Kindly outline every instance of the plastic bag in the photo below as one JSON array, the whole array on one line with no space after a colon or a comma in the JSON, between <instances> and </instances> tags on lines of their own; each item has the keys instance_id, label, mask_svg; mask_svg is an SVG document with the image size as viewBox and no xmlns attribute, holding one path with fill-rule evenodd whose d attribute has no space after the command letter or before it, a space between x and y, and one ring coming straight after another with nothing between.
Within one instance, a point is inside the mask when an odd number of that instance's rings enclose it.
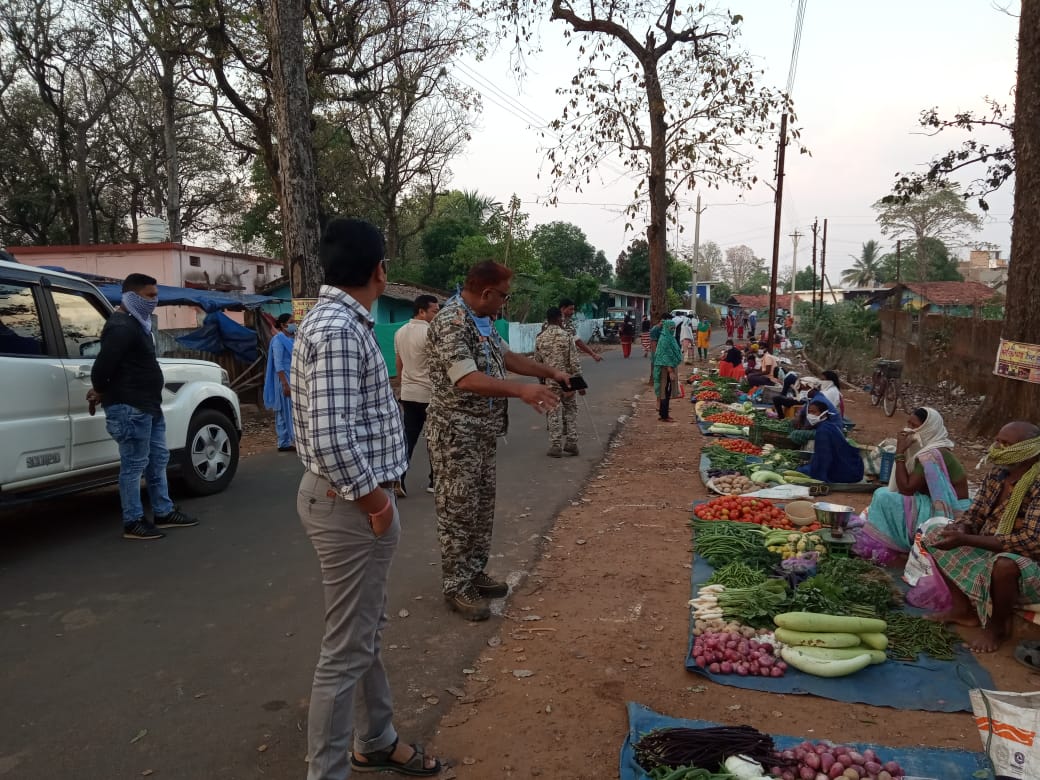
<instances>
[{"instance_id":1,"label":"plastic bag","mask_svg":"<svg viewBox=\"0 0 1040 780\"><path fill-rule=\"evenodd\" d=\"M1040 692L1020 693L974 689L969 692L973 711L983 747L993 765L996 777L1000 780L1015 778L1026 779L1040 777L1040 740L1034 739L1040 730Z\"/></svg>"},{"instance_id":2,"label":"plastic bag","mask_svg":"<svg viewBox=\"0 0 1040 780\"><path fill-rule=\"evenodd\" d=\"M952 598L949 589L934 559L924 546L923 541L930 531L943 527L951 522L950 518L934 517L924 522L918 529L903 574L903 580L911 586L905 598L910 605L934 611L944 611L952 606Z\"/></svg>"}]
</instances>

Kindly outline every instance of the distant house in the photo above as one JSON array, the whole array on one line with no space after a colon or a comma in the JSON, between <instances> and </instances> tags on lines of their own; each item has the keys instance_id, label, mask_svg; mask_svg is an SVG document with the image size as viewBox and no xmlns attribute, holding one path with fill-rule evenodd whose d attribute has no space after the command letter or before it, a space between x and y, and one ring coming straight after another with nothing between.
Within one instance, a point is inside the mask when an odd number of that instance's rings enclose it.
<instances>
[{"instance_id":1,"label":"distant house","mask_svg":"<svg viewBox=\"0 0 1040 780\"><path fill-rule=\"evenodd\" d=\"M969 316L983 305L997 301L1000 296L993 288L979 282L971 281L937 281L935 282L909 283L901 284L879 291L865 301L872 308L897 309L926 314L944 314L954 316Z\"/></svg>"},{"instance_id":2,"label":"distant house","mask_svg":"<svg viewBox=\"0 0 1040 780\"><path fill-rule=\"evenodd\" d=\"M595 314L600 317L605 316L607 308L634 308L636 319L640 321L644 314L649 314L650 306L650 295L616 289L605 285L600 285L600 298Z\"/></svg>"},{"instance_id":3,"label":"distant house","mask_svg":"<svg viewBox=\"0 0 1040 780\"><path fill-rule=\"evenodd\" d=\"M279 259L175 243L139 243L135 244L116 244L8 247L8 251L21 263L33 266L57 266L74 273L83 273L120 280L132 273L143 273L153 277L162 285L229 292L257 293L283 275L283 262ZM159 329L192 328L199 326L203 315L202 311L183 306L159 307L157 313ZM229 315L241 321L241 313Z\"/></svg>"},{"instance_id":4,"label":"distant house","mask_svg":"<svg viewBox=\"0 0 1040 780\"><path fill-rule=\"evenodd\" d=\"M727 307L740 309L749 313L757 310L759 318L764 320L769 309L770 299L769 294L753 295L733 294L726 302ZM782 307L782 296L778 295L777 300L777 305Z\"/></svg>"},{"instance_id":5,"label":"distant house","mask_svg":"<svg viewBox=\"0 0 1040 780\"><path fill-rule=\"evenodd\" d=\"M388 283L383 295L375 302L372 312L373 321L378 325L406 322L412 317L414 300L421 294L433 295L443 304L449 294L443 291L419 285L392 283ZM287 277L270 282L261 292L284 300L283 303L265 304L262 309L273 316L292 311L291 294Z\"/></svg>"},{"instance_id":6,"label":"distant house","mask_svg":"<svg viewBox=\"0 0 1040 780\"><path fill-rule=\"evenodd\" d=\"M1006 285L1008 273L1008 260L1000 256L1002 250L971 250L968 261L957 264L958 268L963 277L969 281L981 282L995 289L1001 289Z\"/></svg>"}]
</instances>

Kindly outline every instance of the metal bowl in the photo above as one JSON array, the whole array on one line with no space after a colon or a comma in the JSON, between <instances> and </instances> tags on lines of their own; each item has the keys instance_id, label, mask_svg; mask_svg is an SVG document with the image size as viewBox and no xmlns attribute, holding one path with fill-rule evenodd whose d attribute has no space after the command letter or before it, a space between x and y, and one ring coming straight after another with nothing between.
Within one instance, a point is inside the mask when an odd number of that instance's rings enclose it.
<instances>
[{"instance_id":1,"label":"metal bowl","mask_svg":"<svg viewBox=\"0 0 1040 780\"><path fill-rule=\"evenodd\" d=\"M831 529L832 534L836 537L841 537L848 525L849 521L856 511L854 507L824 502L818 502L813 505L817 520L820 524Z\"/></svg>"}]
</instances>

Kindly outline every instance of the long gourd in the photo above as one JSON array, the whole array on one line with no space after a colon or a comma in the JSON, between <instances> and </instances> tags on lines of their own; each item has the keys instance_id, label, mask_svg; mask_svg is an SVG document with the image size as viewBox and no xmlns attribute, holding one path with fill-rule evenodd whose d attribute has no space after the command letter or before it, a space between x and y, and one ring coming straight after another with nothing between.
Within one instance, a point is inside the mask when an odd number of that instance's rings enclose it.
<instances>
[{"instance_id":1,"label":"long gourd","mask_svg":"<svg viewBox=\"0 0 1040 780\"><path fill-rule=\"evenodd\" d=\"M872 665L883 663L887 660L886 652L869 648L862 645L854 647L844 648L832 648L805 646L799 646L797 649L804 654L822 660L849 660L863 654L870 655Z\"/></svg>"},{"instance_id":2,"label":"long gourd","mask_svg":"<svg viewBox=\"0 0 1040 780\"><path fill-rule=\"evenodd\" d=\"M774 633L777 640L786 645L825 647L833 648L854 647L860 644L860 638L855 634L835 632L831 633L815 632L803 632L779 627Z\"/></svg>"},{"instance_id":3,"label":"long gourd","mask_svg":"<svg viewBox=\"0 0 1040 780\"><path fill-rule=\"evenodd\" d=\"M805 612L790 612L776 615L774 619L775 624L783 628L806 632L836 632L858 634L884 633L887 626L885 621L877 619L830 615Z\"/></svg>"},{"instance_id":4,"label":"long gourd","mask_svg":"<svg viewBox=\"0 0 1040 780\"><path fill-rule=\"evenodd\" d=\"M781 650L781 657L789 666L803 672L817 676L830 678L850 675L862 670L871 663L871 657L867 652L850 659L840 660L821 660L803 652L799 648L786 647Z\"/></svg>"},{"instance_id":5,"label":"long gourd","mask_svg":"<svg viewBox=\"0 0 1040 780\"><path fill-rule=\"evenodd\" d=\"M887 649L889 642L888 637L881 633L862 633L859 635L863 644L875 650L883 651Z\"/></svg>"}]
</instances>

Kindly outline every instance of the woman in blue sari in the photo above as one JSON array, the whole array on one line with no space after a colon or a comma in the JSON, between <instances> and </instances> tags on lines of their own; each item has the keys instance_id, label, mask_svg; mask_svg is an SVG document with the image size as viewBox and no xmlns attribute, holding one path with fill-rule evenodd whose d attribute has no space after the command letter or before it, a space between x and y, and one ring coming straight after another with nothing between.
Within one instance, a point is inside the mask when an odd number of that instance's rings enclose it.
<instances>
[{"instance_id":1,"label":"woman in blue sari","mask_svg":"<svg viewBox=\"0 0 1040 780\"><path fill-rule=\"evenodd\" d=\"M290 380L291 362L296 326L292 314L285 313L278 316L276 323L276 331L269 343L263 397L265 406L276 413L276 429L278 452L295 452L295 444L290 397Z\"/></svg>"},{"instance_id":2,"label":"woman in blue sari","mask_svg":"<svg viewBox=\"0 0 1040 780\"><path fill-rule=\"evenodd\" d=\"M817 393L807 404L805 418L806 422L815 431L813 457L808 464L798 468L799 471L815 479L830 483L855 483L863 480L864 466L859 450L846 440L842 416L830 401L821 393Z\"/></svg>"},{"instance_id":3,"label":"woman in blue sari","mask_svg":"<svg viewBox=\"0 0 1040 780\"><path fill-rule=\"evenodd\" d=\"M907 427L899 434L894 467L889 485L874 492L868 512L867 524L859 531L857 542L853 549L856 554L885 565L893 562L912 547L918 526L933 517L953 517L970 506L966 472L953 454L954 442L949 438L942 416L935 408L923 407L912 412L907 421Z\"/></svg>"}]
</instances>

